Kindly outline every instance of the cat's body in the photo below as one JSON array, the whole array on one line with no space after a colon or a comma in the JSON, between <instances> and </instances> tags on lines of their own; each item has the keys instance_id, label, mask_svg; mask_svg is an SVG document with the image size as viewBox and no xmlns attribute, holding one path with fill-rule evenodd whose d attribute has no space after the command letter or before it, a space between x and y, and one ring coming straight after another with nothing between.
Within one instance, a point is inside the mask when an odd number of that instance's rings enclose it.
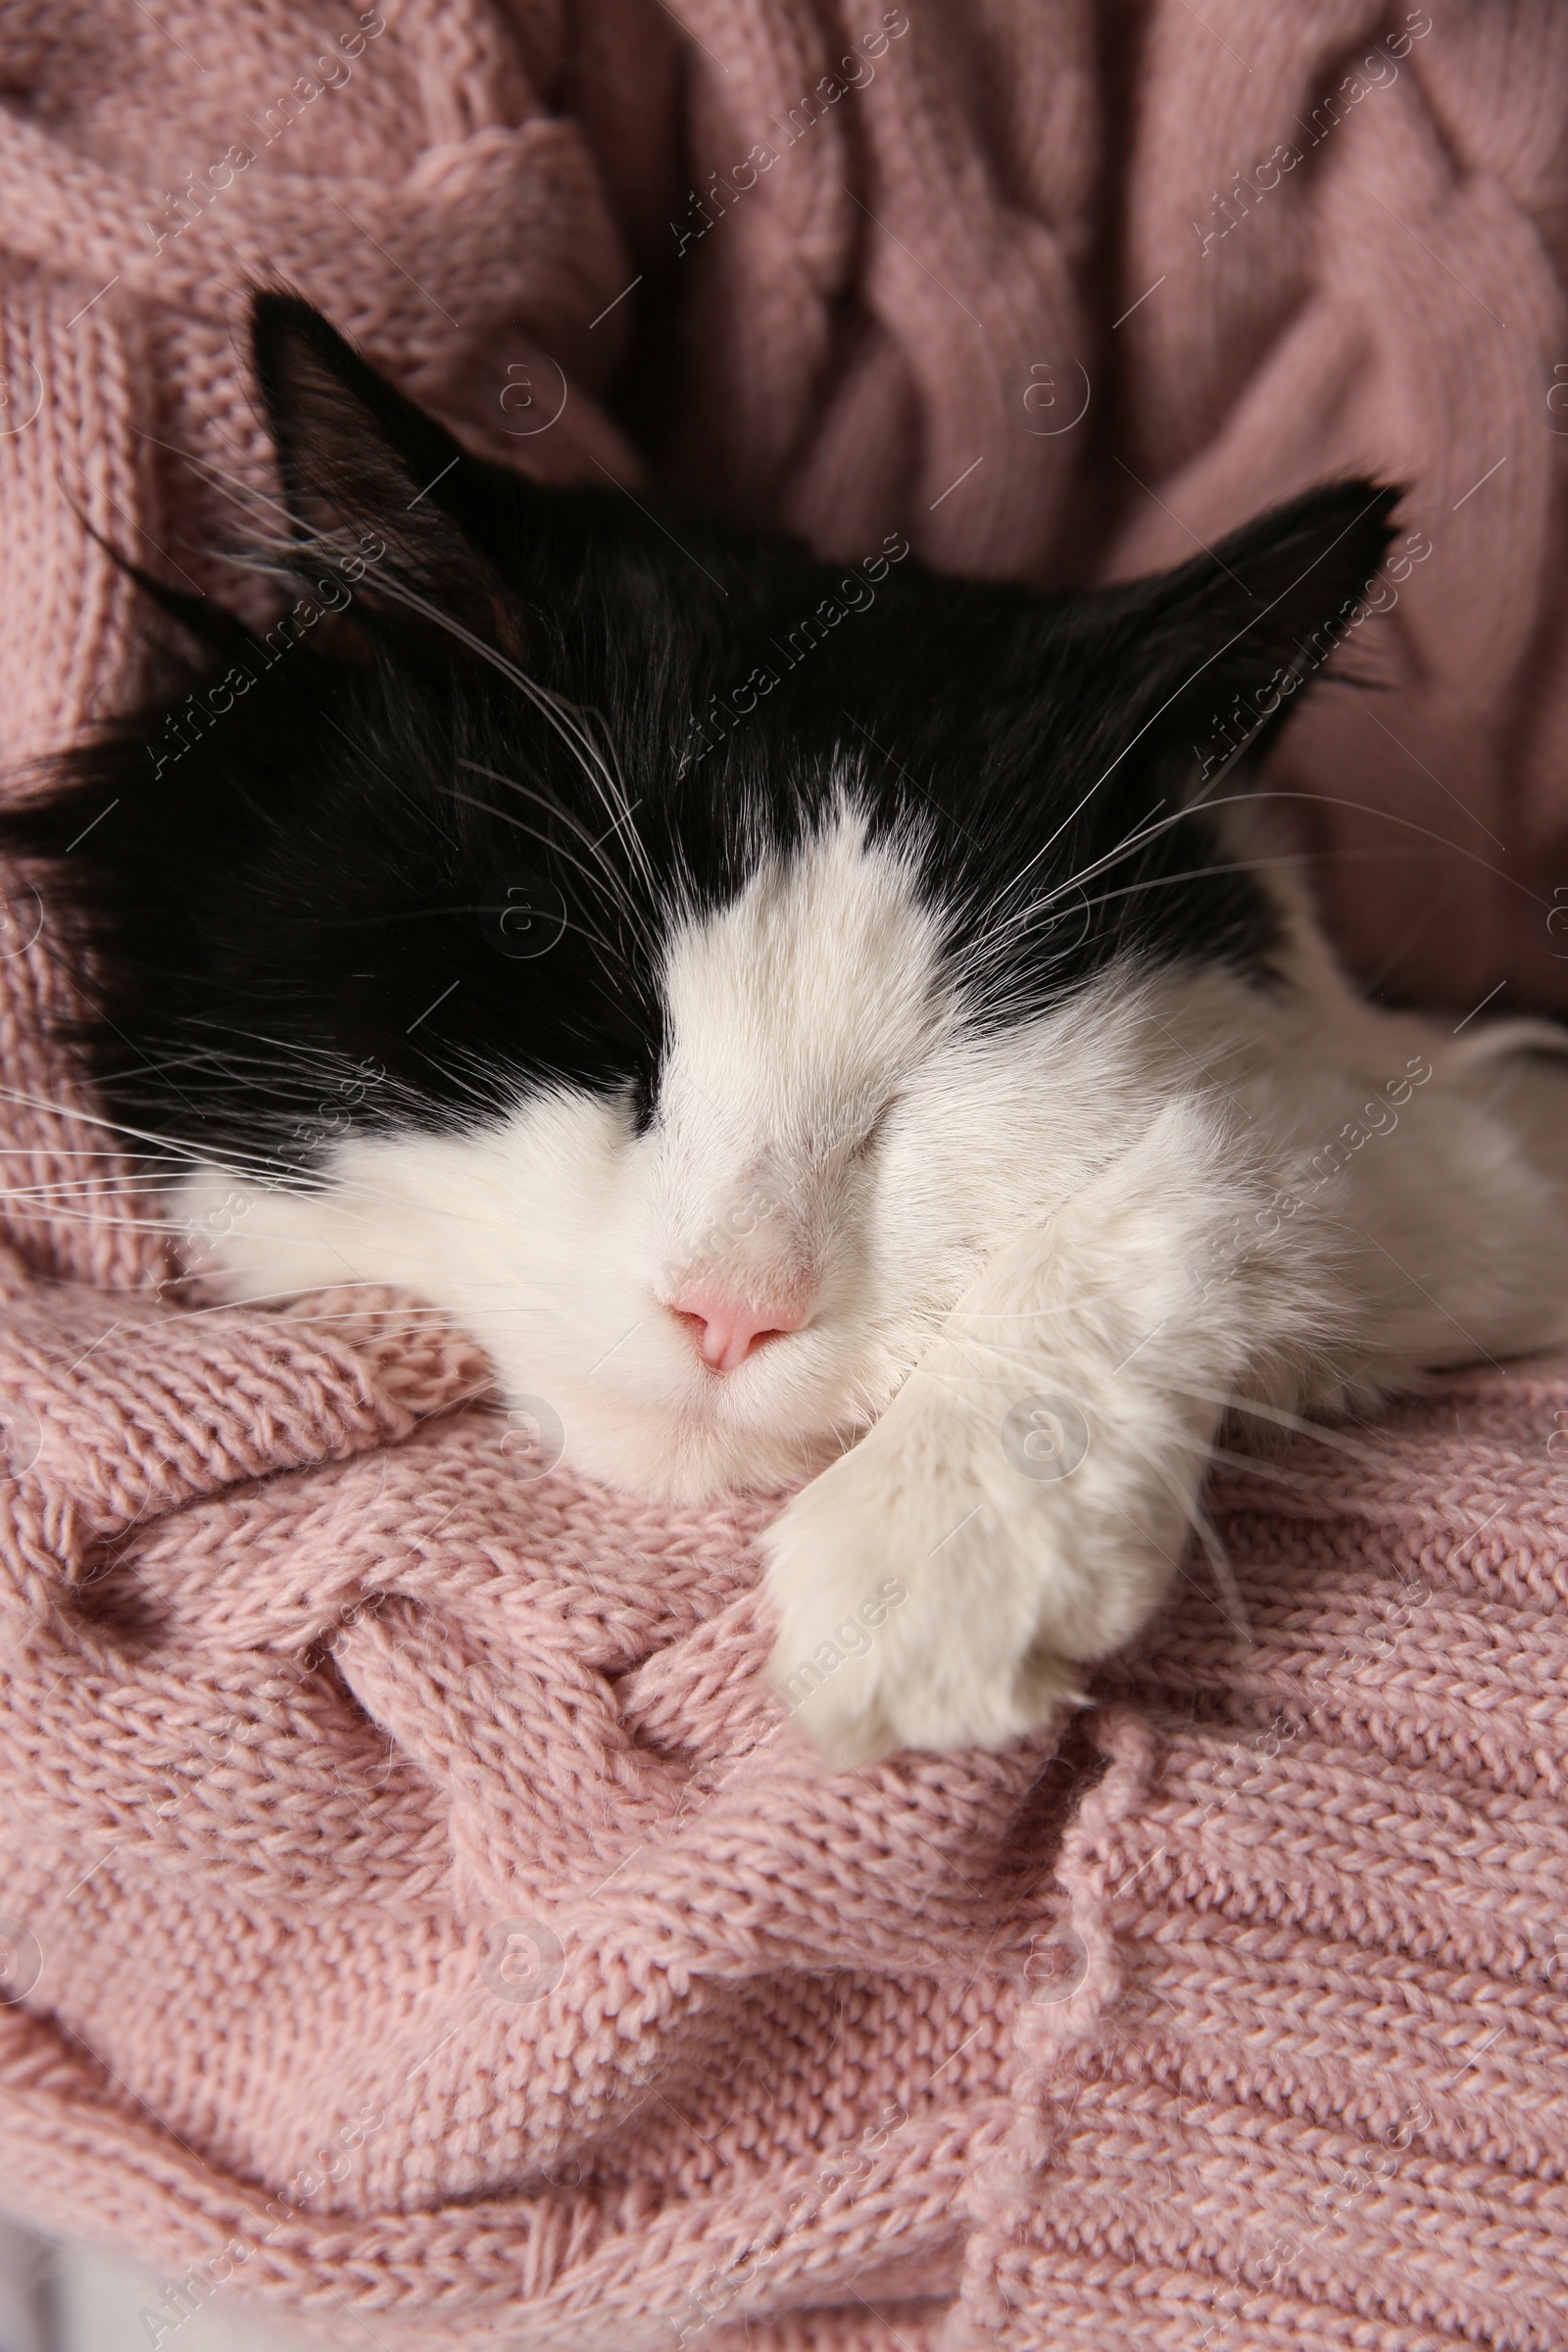
<instances>
[{"instance_id":1,"label":"cat's body","mask_svg":"<svg viewBox=\"0 0 1568 2352\"><path fill-rule=\"evenodd\" d=\"M13 823L14 845L52 857L101 961L104 1020L89 1041L113 1115L158 1153L174 1219L228 1296L275 1298L353 1281L404 1288L485 1342L521 1429L610 1483L681 1498L806 1481L766 1536L780 1689L833 1754L1003 1740L1040 1720L1147 1619L1176 1575L1216 1428L1233 1408L1271 1418L1376 1402L1435 1365L1568 1340L1568 1202L1554 1176L1568 1085L1527 1040L1377 1011L1340 978L1297 888L1249 844L1247 767L1346 623L1382 559L1391 497L1359 483L1312 495L1166 580L1057 601L928 575L894 534L861 565L821 566L787 542L652 514L609 493L540 491L464 458L296 305L262 303L257 345L307 591L291 642L228 638L219 691L162 709L84 760L69 793ZM1201 751L1241 699L1250 746L1191 808Z\"/></svg>"}]
</instances>

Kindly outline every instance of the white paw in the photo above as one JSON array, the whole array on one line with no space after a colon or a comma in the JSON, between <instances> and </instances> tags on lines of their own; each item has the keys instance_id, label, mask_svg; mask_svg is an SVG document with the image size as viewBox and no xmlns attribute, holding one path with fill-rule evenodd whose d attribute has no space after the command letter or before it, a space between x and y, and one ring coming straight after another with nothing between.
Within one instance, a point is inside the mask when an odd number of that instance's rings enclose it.
<instances>
[{"instance_id":1,"label":"white paw","mask_svg":"<svg viewBox=\"0 0 1568 2352\"><path fill-rule=\"evenodd\" d=\"M910 1384L865 1440L794 1498L764 1535L768 1591L780 1626L768 1676L794 1717L837 1763L863 1762L899 1749L1000 1745L1082 1699L1082 1666L1119 1646L1158 1604L1179 1541L1179 1506L1164 1498L1127 1448L1092 1427L1070 1398L1032 1398L990 1415L967 1408L934 1384Z\"/></svg>"}]
</instances>

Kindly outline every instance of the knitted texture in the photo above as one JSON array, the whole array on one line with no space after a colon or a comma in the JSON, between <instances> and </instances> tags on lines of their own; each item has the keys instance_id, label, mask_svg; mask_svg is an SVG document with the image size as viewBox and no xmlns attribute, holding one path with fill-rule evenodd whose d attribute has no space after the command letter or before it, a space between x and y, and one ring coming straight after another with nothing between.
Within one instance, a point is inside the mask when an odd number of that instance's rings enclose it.
<instances>
[{"instance_id":1,"label":"knitted texture","mask_svg":"<svg viewBox=\"0 0 1568 2352\"><path fill-rule=\"evenodd\" d=\"M357 1292L278 1315L172 1306L163 1245L55 1045L78 989L19 886L0 928L0 1402L11 1476L1 1483L0 2205L155 2260L195 2298L232 2285L342 2344L635 2352L702 2334L716 2352L967 2352L970 2345L1536 2352L1568 2344L1568 1383L1540 1368L1457 1380L1384 1425L1225 1464L1210 1501L1250 1629L1239 1636L1194 1566L1162 1623L1059 1743L828 1774L761 1688L756 1501L690 1513L618 1499L518 1454L471 1346ZM1356 633L1390 693L1309 705L1280 766L1318 846L1348 849L1332 906L1353 951L1468 1004L1501 975L1516 1001L1563 994L1548 915L1565 720L1555 409L1568 21L1548 6L1483 9L1385 15L1368 5L1017 6L814 9L798 0L610 0L583 12L429 0L367 9L16 0L0 32L1 724L12 772L135 689L131 597L90 529L177 583L241 594L220 554L275 487L241 365L246 278L292 282L475 447L546 474L691 484L852 559L900 526L936 563L1050 582L1174 561L1259 506L1349 466L1403 479L1431 555L1409 559L1396 610Z\"/></svg>"}]
</instances>

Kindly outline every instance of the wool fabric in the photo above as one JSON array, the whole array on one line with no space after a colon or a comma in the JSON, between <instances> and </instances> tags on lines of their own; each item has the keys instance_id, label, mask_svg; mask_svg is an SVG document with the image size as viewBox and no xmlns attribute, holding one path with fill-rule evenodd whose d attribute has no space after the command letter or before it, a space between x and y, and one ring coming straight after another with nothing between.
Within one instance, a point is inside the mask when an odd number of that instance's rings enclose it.
<instances>
[{"instance_id":1,"label":"wool fabric","mask_svg":"<svg viewBox=\"0 0 1568 2352\"><path fill-rule=\"evenodd\" d=\"M538 1460L492 1405L484 1358L405 1301L345 1293L282 1313L182 1305L164 1239L61 1043L85 974L19 876L0 923L0 2206L155 2261L190 2299L238 2290L341 2344L632 2352L701 2339L716 2352L1034 2352L1037 2347L1543 2352L1568 2344L1568 1375L1546 1365L1457 1376L1378 1426L1222 1460L1210 1500L1246 1621L1191 1561L1161 1622L1054 1741L831 1774L765 1690L756 1540L769 1501L680 1511L612 1496ZM1275 764L1342 942L1368 976L1469 1004L1564 1002L1552 863L1564 841L1563 203L1568 18L1551 6L1087 2L796 0L382 0L382 5L14 0L0 28L0 739L8 783L137 691L145 614L104 543L166 578L256 611L227 556L276 494L243 362L246 284L294 284L475 449L547 476L694 488L851 561L898 527L935 564L1056 585L1172 563L1267 503L1352 466L1410 486L1384 611L1355 634L1383 695L1315 697Z\"/></svg>"}]
</instances>

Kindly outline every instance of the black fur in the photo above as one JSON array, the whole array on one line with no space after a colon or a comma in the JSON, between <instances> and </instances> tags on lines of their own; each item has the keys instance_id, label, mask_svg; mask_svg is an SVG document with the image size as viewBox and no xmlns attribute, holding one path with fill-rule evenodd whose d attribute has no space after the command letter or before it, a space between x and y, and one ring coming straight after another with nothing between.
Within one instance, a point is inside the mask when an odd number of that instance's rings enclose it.
<instances>
[{"instance_id":1,"label":"black fur","mask_svg":"<svg viewBox=\"0 0 1568 2352\"><path fill-rule=\"evenodd\" d=\"M885 825L919 829L924 866L984 1016L1011 1019L1062 995L1114 957L1223 959L1264 980L1273 933L1266 902L1197 809L1105 865L1151 813L1192 801L1200 749L1247 711L1250 760L1289 714L1280 687L1304 681L1336 640L1382 560L1395 494L1358 481L1319 490L1264 517L1175 573L1128 587L1059 598L935 576L912 557L831 566L785 540L594 489L545 489L472 458L358 359L318 315L285 295L255 301L256 368L276 440L291 522L262 558L288 580L294 622L207 644L184 687L74 759L53 798L4 819L0 844L56 861L50 889L89 935L102 1018L86 1042L111 1111L137 1134L243 1167L306 1171L345 1122L458 1125L553 1077L625 1094L644 1116L658 1094L660 951L674 906L718 904L744 879L762 842L788 846L848 781ZM852 578L875 589L870 608L845 612Z\"/></svg>"}]
</instances>

